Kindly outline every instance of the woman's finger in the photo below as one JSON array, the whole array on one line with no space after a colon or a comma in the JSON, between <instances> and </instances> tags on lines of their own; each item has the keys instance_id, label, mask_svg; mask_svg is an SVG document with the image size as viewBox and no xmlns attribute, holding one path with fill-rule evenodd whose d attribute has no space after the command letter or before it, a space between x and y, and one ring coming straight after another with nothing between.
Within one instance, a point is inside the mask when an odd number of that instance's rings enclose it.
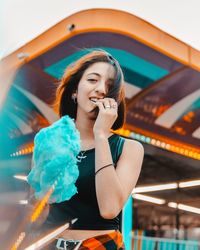
<instances>
[{"instance_id":1,"label":"woman's finger","mask_svg":"<svg viewBox=\"0 0 200 250\"><path fill-rule=\"evenodd\" d=\"M103 103L104 102L102 102L98 100L97 100L95 104L97 105L100 111L104 110L105 109Z\"/></svg>"},{"instance_id":2,"label":"woman's finger","mask_svg":"<svg viewBox=\"0 0 200 250\"><path fill-rule=\"evenodd\" d=\"M109 99L103 99L103 103L104 107L106 110L111 108L111 107Z\"/></svg>"},{"instance_id":3,"label":"woman's finger","mask_svg":"<svg viewBox=\"0 0 200 250\"><path fill-rule=\"evenodd\" d=\"M101 103L103 106L104 110L107 110L111 108L109 99L107 98L103 98L105 99L101 99L97 100L96 104L97 103Z\"/></svg>"},{"instance_id":4,"label":"woman's finger","mask_svg":"<svg viewBox=\"0 0 200 250\"><path fill-rule=\"evenodd\" d=\"M116 101L114 100L110 100L110 103L111 109L117 110L118 109L118 105Z\"/></svg>"}]
</instances>

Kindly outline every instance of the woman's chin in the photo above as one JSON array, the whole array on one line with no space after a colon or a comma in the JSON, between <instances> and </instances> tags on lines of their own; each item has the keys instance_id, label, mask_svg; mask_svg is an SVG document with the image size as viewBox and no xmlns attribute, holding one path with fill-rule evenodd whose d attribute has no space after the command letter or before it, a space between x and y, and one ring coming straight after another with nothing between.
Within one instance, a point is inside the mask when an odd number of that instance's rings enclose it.
<instances>
[{"instance_id":1,"label":"woman's chin","mask_svg":"<svg viewBox=\"0 0 200 250\"><path fill-rule=\"evenodd\" d=\"M89 118L92 120L96 120L96 119L98 115L99 111L98 107L95 107L94 109L89 112Z\"/></svg>"}]
</instances>

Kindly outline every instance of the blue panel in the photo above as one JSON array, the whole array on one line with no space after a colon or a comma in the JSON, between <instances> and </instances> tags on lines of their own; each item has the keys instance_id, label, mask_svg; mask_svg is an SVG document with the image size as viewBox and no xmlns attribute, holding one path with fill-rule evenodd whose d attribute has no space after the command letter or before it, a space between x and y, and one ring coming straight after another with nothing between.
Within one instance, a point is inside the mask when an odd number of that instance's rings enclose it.
<instances>
[{"instance_id":1,"label":"blue panel","mask_svg":"<svg viewBox=\"0 0 200 250\"><path fill-rule=\"evenodd\" d=\"M141 88L147 87L148 85L157 80L163 77L169 73L167 70L153 64L143 59L128 52L122 50L111 48L100 48L105 50L111 54L117 59L124 70L125 72L125 80ZM59 79L61 78L67 66L78 59L82 56L93 50L91 49L89 50L79 51L53 64L45 69L44 71L49 74ZM127 72L127 77L126 75Z\"/></svg>"},{"instance_id":2,"label":"blue panel","mask_svg":"<svg viewBox=\"0 0 200 250\"><path fill-rule=\"evenodd\" d=\"M123 211L122 222L122 231L125 245L125 249L127 250L131 250L131 246L132 228L132 200L133 202L132 196L130 196L124 207Z\"/></svg>"}]
</instances>

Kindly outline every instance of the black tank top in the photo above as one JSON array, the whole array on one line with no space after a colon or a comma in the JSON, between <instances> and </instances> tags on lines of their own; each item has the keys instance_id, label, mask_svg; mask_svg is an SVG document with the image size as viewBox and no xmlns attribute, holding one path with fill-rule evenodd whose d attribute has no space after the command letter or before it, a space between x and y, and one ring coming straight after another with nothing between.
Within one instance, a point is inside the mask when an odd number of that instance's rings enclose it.
<instances>
[{"instance_id":1,"label":"black tank top","mask_svg":"<svg viewBox=\"0 0 200 250\"><path fill-rule=\"evenodd\" d=\"M77 218L79 219L70 227L70 229L91 230L100 230L115 229L119 229L119 215L113 219L105 219L101 217L98 206L95 188L95 148L84 151L84 156L87 156L80 162L78 162L79 176L76 182L78 193L73 196L69 201L63 201L65 202L51 204L48 217L45 224L49 225L54 226L65 223L72 219ZM118 135L114 134L108 138L109 143L114 164L116 164L122 152L125 139Z\"/></svg>"}]
</instances>

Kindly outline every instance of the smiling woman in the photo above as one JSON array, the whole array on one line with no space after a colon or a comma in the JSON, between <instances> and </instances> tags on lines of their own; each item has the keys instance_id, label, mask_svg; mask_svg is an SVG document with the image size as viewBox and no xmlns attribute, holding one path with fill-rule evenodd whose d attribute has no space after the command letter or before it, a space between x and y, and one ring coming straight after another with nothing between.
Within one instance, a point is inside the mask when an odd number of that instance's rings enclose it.
<instances>
[{"instance_id":1,"label":"smiling woman","mask_svg":"<svg viewBox=\"0 0 200 250\"><path fill-rule=\"evenodd\" d=\"M109 89L111 89L111 86L109 86L110 82L114 82L115 72L113 66L105 62L96 62L87 69L84 73L79 83L78 87L76 91L73 95L76 97L80 107L77 111L77 115L81 115L81 112L85 112L89 114L91 114L91 119L96 119L98 112L94 112L99 110L97 104L102 102L102 104L108 107L110 107L110 103L112 102L112 98L110 98L106 100L104 100L105 96L109 96Z\"/></svg>"},{"instance_id":2,"label":"smiling woman","mask_svg":"<svg viewBox=\"0 0 200 250\"><path fill-rule=\"evenodd\" d=\"M101 50L99 51L94 51L84 56L74 63L69 66L66 70L63 76L60 84L57 90L57 94L56 99L54 105L56 112L58 112L60 116L66 115L66 114L75 119L77 114L77 93L79 82L86 80L92 84L97 85L98 82L102 83L104 79L106 73L108 78L105 83L106 85L106 96L112 98L117 101L118 105L118 116L116 120L113 125L112 129L116 130L123 126L124 121L125 117L125 96L123 83L124 81L123 73L119 64L111 55ZM97 72L93 72L94 68L89 69L93 64L98 63L102 63L100 67L97 67ZM96 74L88 75L86 79L86 74L93 73ZM96 97L96 92L93 96L87 98ZM101 76L100 74L103 70L103 75ZM86 72L84 71L89 70ZM111 71L112 72L106 72ZM102 95L102 93L99 94Z\"/></svg>"},{"instance_id":3,"label":"smiling woman","mask_svg":"<svg viewBox=\"0 0 200 250\"><path fill-rule=\"evenodd\" d=\"M56 225L63 224L70 219L78 219L70 228L62 233L47 249L65 249L64 246L78 245L80 249L96 249L103 246L103 249L124 249L123 239L120 231L120 213L124 205L136 184L141 168L143 157L143 147L136 141L125 139L111 132L122 127L125 119L125 106L123 80L123 74L119 64L111 55L104 51L92 51L67 68L56 93L55 108L61 117L67 115L74 119L76 127L80 131L81 145L81 150L78 156L78 160L79 176L76 183L78 192L72 198L67 201L50 204L49 214L45 223L47 225Z\"/></svg>"}]
</instances>

